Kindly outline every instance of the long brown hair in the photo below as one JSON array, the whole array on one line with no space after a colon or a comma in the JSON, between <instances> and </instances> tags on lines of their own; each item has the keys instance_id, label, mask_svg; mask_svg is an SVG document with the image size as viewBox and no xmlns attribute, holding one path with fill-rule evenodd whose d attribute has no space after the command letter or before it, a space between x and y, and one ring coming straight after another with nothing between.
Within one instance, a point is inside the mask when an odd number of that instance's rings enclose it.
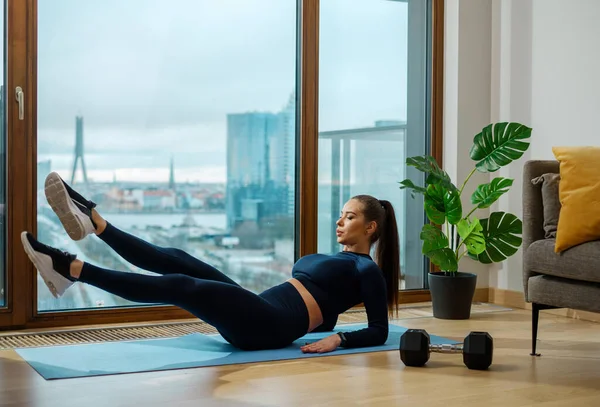
<instances>
[{"instance_id":1,"label":"long brown hair","mask_svg":"<svg viewBox=\"0 0 600 407\"><path fill-rule=\"evenodd\" d=\"M399 281L400 275L400 257L399 237L397 223L394 209L391 203L386 200L381 200L369 195L356 195L351 199L355 199L362 203L363 207L363 214L366 222L376 221L377 225L376 231L371 238L371 244L377 243L375 261L383 272L387 287L387 298L388 310L391 315L392 311L398 312Z\"/></svg>"}]
</instances>

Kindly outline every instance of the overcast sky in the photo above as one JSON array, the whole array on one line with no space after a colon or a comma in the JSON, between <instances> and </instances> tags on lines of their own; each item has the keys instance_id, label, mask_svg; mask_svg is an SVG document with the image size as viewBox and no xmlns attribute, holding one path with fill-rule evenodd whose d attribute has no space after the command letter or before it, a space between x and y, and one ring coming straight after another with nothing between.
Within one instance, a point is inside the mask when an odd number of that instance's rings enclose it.
<instances>
[{"instance_id":1,"label":"overcast sky","mask_svg":"<svg viewBox=\"0 0 600 407\"><path fill-rule=\"evenodd\" d=\"M284 107L295 86L296 28L296 4L290 0L111 0L94 1L67 0L38 0L38 131L39 159L53 159L53 169L70 173L74 140L75 115L84 115L86 159L90 175L97 179L112 179L114 171L120 179L166 179L170 157L174 156L179 180L225 181L226 114L252 111L279 111ZM321 2L320 131L367 126L380 119L401 120L406 119L406 3L381 0L327 0Z\"/></svg>"}]
</instances>

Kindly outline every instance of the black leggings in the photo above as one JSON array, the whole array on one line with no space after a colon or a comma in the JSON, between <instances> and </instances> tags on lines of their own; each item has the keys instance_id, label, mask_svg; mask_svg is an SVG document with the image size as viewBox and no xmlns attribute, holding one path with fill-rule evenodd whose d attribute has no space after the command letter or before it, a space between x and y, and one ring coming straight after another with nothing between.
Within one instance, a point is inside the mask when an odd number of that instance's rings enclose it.
<instances>
[{"instance_id":1,"label":"black leggings","mask_svg":"<svg viewBox=\"0 0 600 407\"><path fill-rule=\"evenodd\" d=\"M309 321L307 308L300 295L292 284L285 282L257 295L242 287L212 266L176 248L162 248L144 241L119 229L108 223L107 228L98 236L127 261L142 269L160 274L156 276L110 270L84 263L79 281L92 285L130 301L141 303L163 303L177 306L191 313L216 328L229 343L241 349L254 350L285 347L307 332Z\"/></svg>"}]
</instances>

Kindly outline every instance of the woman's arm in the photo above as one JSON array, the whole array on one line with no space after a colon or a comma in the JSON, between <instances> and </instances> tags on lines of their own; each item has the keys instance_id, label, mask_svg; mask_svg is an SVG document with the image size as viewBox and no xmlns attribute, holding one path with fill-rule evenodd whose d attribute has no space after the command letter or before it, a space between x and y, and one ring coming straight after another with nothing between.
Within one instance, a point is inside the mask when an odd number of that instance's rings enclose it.
<instances>
[{"instance_id":1,"label":"woman's arm","mask_svg":"<svg viewBox=\"0 0 600 407\"><path fill-rule=\"evenodd\" d=\"M368 325L366 328L350 332L345 332L346 343L343 346L347 348L376 346L384 344L388 338L389 328L387 301L387 292L385 280L381 271L376 265L358 271L361 277L361 293L368 319Z\"/></svg>"}]
</instances>

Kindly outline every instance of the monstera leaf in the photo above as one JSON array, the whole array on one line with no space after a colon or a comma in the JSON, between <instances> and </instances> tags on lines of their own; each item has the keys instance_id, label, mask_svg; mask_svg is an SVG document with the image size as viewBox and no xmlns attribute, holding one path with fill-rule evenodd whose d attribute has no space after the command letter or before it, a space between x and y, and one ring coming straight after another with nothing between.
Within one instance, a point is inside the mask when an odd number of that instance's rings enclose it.
<instances>
[{"instance_id":1,"label":"monstera leaf","mask_svg":"<svg viewBox=\"0 0 600 407\"><path fill-rule=\"evenodd\" d=\"M513 183L513 179L498 177L493 179L490 183L479 185L477 189L473 193L471 197L471 203L475 205L480 209L488 208L490 206L503 194L507 192Z\"/></svg>"},{"instance_id":2,"label":"monstera leaf","mask_svg":"<svg viewBox=\"0 0 600 407\"><path fill-rule=\"evenodd\" d=\"M462 214L462 205L458 190L447 190L439 184L430 184L426 190L424 206L425 204L425 211L429 219L434 223L440 225L444 223L447 217L449 224L456 224L461 220Z\"/></svg>"},{"instance_id":3,"label":"monstera leaf","mask_svg":"<svg viewBox=\"0 0 600 407\"><path fill-rule=\"evenodd\" d=\"M423 241L422 253L430 259L432 263L438 265L442 271L457 271L458 268L457 261L455 254L449 247L448 238L436 227L430 224L425 224L422 229L420 237Z\"/></svg>"},{"instance_id":4,"label":"monstera leaf","mask_svg":"<svg viewBox=\"0 0 600 407\"><path fill-rule=\"evenodd\" d=\"M409 179L406 179L400 182L400 189L410 189L411 191L411 197L414 198L416 193L420 193L425 194L426 192L426 188L416 185Z\"/></svg>"},{"instance_id":5,"label":"monstera leaf","mask_svg":"<svg viewBox=\"0 0 600 407\"><path fill-rule=\"evenodd\" d=\"M468 256L485 264L489 264L493 262L501 262L516 253L522 242L522 221L514 215L506 212L493 212L488 219L482 219L481 223L483 235L485 239L485 250L479 254L472 254L470 252Z\"/></svg>"},{"instance_id":6,"label":"monstera leaf","mask_svg":"<svg viewBox=\"0 0 600 407\"><path fill-rule=\"evenodd\" d=\"M426 184L439 184L449 190L457 190L457 187L452 182L449 175L439 167L434 157L427 155L423 156L408 157L405 164L414 167L420 171L428 174L426 180Z\"/></svg>"},{"instance_id":7,"label":"monstera leaf","mask_svg":"<svg viewBox=\"0 0 600 407\"><path fill-rule=\"evenodd\" d=\"M477 162L476 167L479 172L493 172L515 160L520 158L529 146L529 142L524 140L528 139L531 135L531 128L519 123L514 123L500 122L502 123L491 124L483 128L482 132L478 133L474 138L474 143L470 151L470 157Z\"/></svg>"},{"instance_id":8,"label":"monstera leaf","mask_svg":"<svg viewBox=\"0 0 600 407\"><path fill-rule=\"evenodd\" d=\"M483 229L478 218L473 218L472 222L466 219L460 220L457 225L457 231L467 249L468 253L477 255L483 252L486 248L486 244L484 236L482 232Z\"/></svg>"}]
</instances>

